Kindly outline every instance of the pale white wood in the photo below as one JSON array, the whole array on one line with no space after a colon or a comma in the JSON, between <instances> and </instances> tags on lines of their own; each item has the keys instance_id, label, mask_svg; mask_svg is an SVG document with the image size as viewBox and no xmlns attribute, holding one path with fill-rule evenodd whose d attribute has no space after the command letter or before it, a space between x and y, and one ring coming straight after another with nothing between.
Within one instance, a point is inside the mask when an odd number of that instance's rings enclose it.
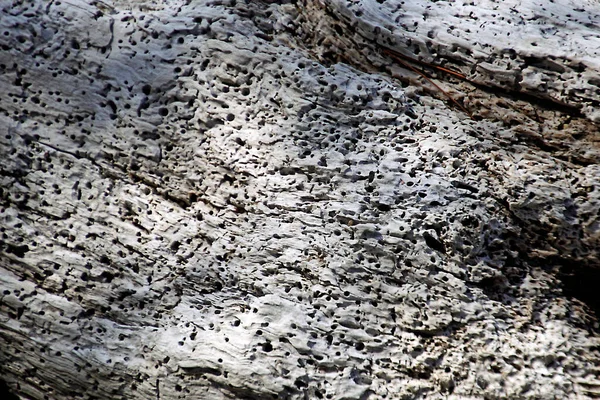
<instances>
[{"instance_id":1,"label":"pale white wood","mask_svg":"<svg viewBox=\"0 0 600 400\"><path fill-rule=\"evenodd\" d=\"M223 1L143 1L89 2L74 0L0 4L0 230L0 371L9 388L23 398L174 399L368 399L591 398L598 395L598 324L590 289L598 275L600 189L598 155L599 35L597 2L480 1L475 3L439 1L308 1L303 3ZM472 114L472 119L429 82L384 52L384 48L466 74L465 82L415 64Z\"/></svg>"}]
</instances>

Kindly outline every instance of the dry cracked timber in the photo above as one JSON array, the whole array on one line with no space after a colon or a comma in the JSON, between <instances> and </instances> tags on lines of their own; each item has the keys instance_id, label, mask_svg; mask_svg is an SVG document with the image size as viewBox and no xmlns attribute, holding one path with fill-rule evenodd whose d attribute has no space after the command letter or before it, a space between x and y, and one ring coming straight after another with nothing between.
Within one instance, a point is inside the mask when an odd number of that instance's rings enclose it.
<instances>
[{"instance_id":1,"label":"dry cracked timber","mask_svg":"<svg viewBox=\"0 0 600 400\"><path fill-rule=\"evenodd\" d=\"M600 96L600 6L594 1L483 1L475 3L439 1L105 1L0 2L0 368L3 386L23 399L583 399L600 397L600 350L597 288L600 281L600 181L598 111ZM452 68L468 78L462 81L416 63L462 106L458 107L406 65L388 56L391 50L415 61Z\"/></svg>"}]
</instances>

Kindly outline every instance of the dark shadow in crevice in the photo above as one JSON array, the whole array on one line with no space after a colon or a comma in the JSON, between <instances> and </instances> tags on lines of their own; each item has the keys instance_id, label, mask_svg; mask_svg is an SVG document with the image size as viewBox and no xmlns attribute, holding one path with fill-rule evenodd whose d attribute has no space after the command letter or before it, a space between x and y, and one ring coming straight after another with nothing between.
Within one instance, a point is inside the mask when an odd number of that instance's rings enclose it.
<instances>
[{"instance_id":1,"label":"dark shadow in crevice","mask_svg":"<svg viewBox=\"0 0 600 400\"><path fill-rule=\"evenodd\" d=\"M597 322L600 315L600 297L598 291L600 284L600 267L596 266L590 266L583 264L577 264L570 260L558 259L556 263L561 267L557 277L561 280L563 287L563 293L568 297L574 298L579 300L588 306L593 315L595 321ZM590 328L595 331L600 332L600 327L591 326Z\"/></svg>"},{"instance_id":2,"label":"dark shadow in crevice","mask_svg":"<svg viewBox=\"0 0 600 400\"><path fill-rule=\"evenodd\" d=\"M0 398L4 400L19 400L19 397L14 394L13 394L8 385L4 380L0 379Z\"/></svg>"}]
</instances>

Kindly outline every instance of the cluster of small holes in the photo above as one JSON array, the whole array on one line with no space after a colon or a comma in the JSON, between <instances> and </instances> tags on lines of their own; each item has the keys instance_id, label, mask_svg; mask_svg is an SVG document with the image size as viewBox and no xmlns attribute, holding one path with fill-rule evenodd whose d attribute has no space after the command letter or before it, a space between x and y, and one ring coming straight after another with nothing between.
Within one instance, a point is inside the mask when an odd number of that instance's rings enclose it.
<instances>
[{"instance_id":1,"label":"cluster of small holes","mask_svg":"<svg viewBox=\"0 0 600 400\"><path fill-rule=\"evenodd\" d=\"M336 382L348 380L367 391L377 381L380 388L406 378L418 382L443 372L449 376L444 387L449 394L465 376L453 374L434 338L468 330L468 321L477 318L466 303L475 299L498 311L504 295L516 295L527 271L512 252L519 249L515 233L507 231L511 215L488 195L477 171L467 168L464 155L427 148L426 142L448 139L449 147L487 152L476 133L466 139L451 126L436 125L387 78L361 73L339 65L326 67L294 52L285 53L286 63L253 46L243 52L231 51L242 39L230 22L188 12L176 19L184 28L172 28L150 12L121 12L115 26L97 25L107 37L85 39L50 23L32 24L39 33L19 36L5 49L16 56L47 29L65 38L60 52L40 51L26 67L2 58L1 73L13 83L2 104L2 114L16 127L2 138L3 160L1 250L15 260L29 262L39 252L67 253L68 261L33 263L20 277L19 289L3 291L3 305L9 318L23 322L40 318L55 321L35 332L50 343L64 325L75 326L86 335L53 352L16 345L14 351L39 352L41 365L72 351L85 361L90 343L110 343L116 350L75 366L78 376L90 376L90 395L124 395L120 387L160 392L166 384L182 399L244 373L234 368L240 361L225 354L237 354L251 365L279 363L284 384L260 382L285 397L333 398L340 395ZM76 306L71 314L24 304L42 293L59 294ZM485 274L478 272L489 253L505 262L496 266L516 288L512 293L490 267ZM140 331L126 329L130 326L149 327L150 334L133 355L127 345ZM161 354L151 346L168 325L177 335ZM134 357L146 366L135 376L126 371L108 372ZM406 43L414 51L440 52L432 43ZM225 353L206 358L206 345L214 340ZM279 145L287 151L284 163L267 158ZM248 386L238 395L259 398L265 393ZM83 61L97 51L103 60L92 68ZM259 38L266 47L273 30L263 25ZM34 208L41 222L26 221L24 214ZM219 38L225 49L215 50L203 44ZM264 194L271 192L292 197L289 204ZM452 300L447 286L458 288L463 300ZM175 363L200 358L197 366L182 368ZM179 371L160 382L155 377L176 367ZM59 16L66 6L56 2L48 9ZM94 18L79 16L104 23L107 18L99 8ZM48 79L43 88L33 84L34 79ZM386 352L398 354L400 363L385 356ZM165 233L165 219L177 230ZM3 40L11 40L12 31L5 31ZM394 398L381 389L377 396ZM98 382L113 382L104 389ZM460 367L470 369L471 359ZM269 303L276 296L282 304ZM131 70L142 63L146 69Z\"/></svg>"}]
</instances>

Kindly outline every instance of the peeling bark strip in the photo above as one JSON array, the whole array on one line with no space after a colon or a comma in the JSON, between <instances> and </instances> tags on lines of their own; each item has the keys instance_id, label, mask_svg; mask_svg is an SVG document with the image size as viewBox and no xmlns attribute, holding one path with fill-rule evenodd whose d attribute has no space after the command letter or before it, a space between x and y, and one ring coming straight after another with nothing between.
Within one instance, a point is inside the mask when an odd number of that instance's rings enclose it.
<instances>
[{"instance_id":1,"label":"peeling bark strip","mask_svg":"<svg viewBox=\"0 0 600 400\"><path fill-rule=\"evenodd\" d=\"M599 282L600 210L598 108L600 75L597 3L583 1L576 9L566 0L540 5L530 1L479 2L475 5L453 2L339 1L269 2L253 1L85 2L76 0L0 5L0 233L0 388L30 399L199 399L598 398L600 365L596 288ZM432 73L438 84L477 118L448 107L435 89L385 55L383 48L464 74L468 81Z\"/></svg>"}]
</instances>

